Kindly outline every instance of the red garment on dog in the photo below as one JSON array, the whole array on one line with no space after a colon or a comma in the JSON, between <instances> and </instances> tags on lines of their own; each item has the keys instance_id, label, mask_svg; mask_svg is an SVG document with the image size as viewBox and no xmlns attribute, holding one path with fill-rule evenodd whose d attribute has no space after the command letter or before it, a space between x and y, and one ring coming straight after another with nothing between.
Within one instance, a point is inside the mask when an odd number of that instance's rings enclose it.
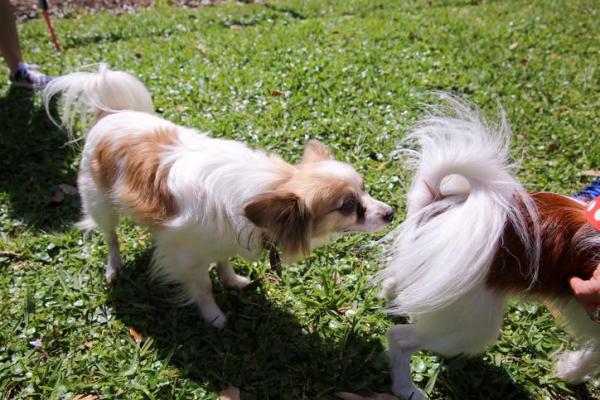
<instances>
[{"instance_id":1,"label":"red garment on dog","mask_svg":"<svg viewBox=\"0 0 600 400\"><path fill-rule=\"evenodd\" d=\"M588 203L585 212L588 222L598 230L600 230L600 196Z\"/></svg>"}]
</instances>

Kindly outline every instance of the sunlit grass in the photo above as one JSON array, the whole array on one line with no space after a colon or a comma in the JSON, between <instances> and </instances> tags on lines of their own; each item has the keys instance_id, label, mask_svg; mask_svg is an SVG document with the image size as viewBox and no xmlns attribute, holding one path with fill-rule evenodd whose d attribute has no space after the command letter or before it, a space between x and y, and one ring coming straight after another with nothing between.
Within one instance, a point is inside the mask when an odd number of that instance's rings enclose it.
<instances>
[{"instance_id":1,"label":"sunlit grass","mask_svg":"<svg viewBox=\"0 0 600 400\"><path fill-rule=\"evenodd\" d=\"M250 5L230 4L194 9L163 7L115 17L106 13L54 22L65 52L61 57L55 55L41 19L21 24L21 40L28 61L55 75L103 61L140 76L152 92L157 111L169 120L274 151L291 161L297 160L308 137L327 142L338 158L350 162L365 175L369 192L403 210L410 174L392 154L407 128L421 116L428 91L443 89L467 96L492 116L502 104L513 124L515 158L522 160L519 176L531 188L571 193L588 181L581 171L597 168L600 160L599 11L595 1L432 2L342 1L326 2L297 0ZM68 195L56 205L48 201L61 184L75 185L80 145L62 146L68 138L48 122L37 98L12 90L4 81L0 85L0 359L0 398L70 399L76 394L98 394L103 398L214 399L225 386L239 386L244 399L329 399L335 391L387 391L389 386L385 334L392 321L383 314L382 303L368 281L380 265L369 235L350 236L324 247L302 262L287 266L280 278L268 269L266 257L257 263L235 260L236 269L256 280L254 287L241 293L215 285L217 301L229 316L227 328L219 333L204 324L192 307L177 309L168 302L171 289L149 283L145 275L152 239L127 222L120 229L127 272L114 288L102 281L106 250L99 236L84 237L71 226L79 216L77 196ZM415 379L437 399L568 399L600 396L593 386L569 388L552 376L552 355L573 344L542 306L515 303L507 315L502 341L479 358L446 361L424 352L413 360ZM129 335L132 327L145 338L140 345Z\"/></svg>"}]
</instances>

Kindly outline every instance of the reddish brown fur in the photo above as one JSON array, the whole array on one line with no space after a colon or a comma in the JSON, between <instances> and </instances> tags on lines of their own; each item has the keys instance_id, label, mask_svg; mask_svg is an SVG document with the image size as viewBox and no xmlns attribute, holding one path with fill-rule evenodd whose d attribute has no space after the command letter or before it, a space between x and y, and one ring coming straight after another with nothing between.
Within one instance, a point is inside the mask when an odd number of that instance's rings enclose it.
<instances>
[{"instance_id":1,"label":"reddish brown fur","mask_svg":"<svg viewBox=\"0 0 600 400\"><path fill-rule=\"evenodd\" d=\"M292 193L288 192L276 192L259 196L244 207L246 217L256 225L267 230L272 239L281 245L286 253L296 255L304 255L308 253L310 249L310 236L312 229L313 220L309 211L303 201Z\"/></svg>"},{"instance_id":2,"label":"reddish brown fur","mask_svg":"<svg viewBox=\"0 0 600 400\"><path fill-rule=\"evenodd\" d=\"M106 191L113 191L118 198L130 211L136 220L151 226L159 224L176 214L177 208L175 200L168 188L166 180L171 166L160 165L160 155L166 145L175 144L177 140L175 130L171 128L160 128L147 135L120 137L116 135L111 138L105 138L101 139L95 149L95 153L91 165L92 173L95 181ZM122 181L115 187L119 173L122 177Z\"/></svg>"},{"instance_id":3,"label":"reddish brown fur","mask_svg":"<svg viewBox=\"0 0 600 400\"><path fill-rule=\"evenodd\" d=\"M337 218L344 217L331 213L337 209L344 198L357 192L345 181L332 181L326 178L320 178L300 172L283 184L275 191L256 197L244 207L246 217L256 225L267 230L274 241L280 244L289 258L307 255L310 251L310 243L311 239L329 234L337 230Z\"/></svg>"},{"instance_id":4,"label":"reddish brown fur","mask_svg":"<svg viewBox=\"0 0 600 400\"><path fill-rule=\"evenodd\" d=\"M588 223L584 214L584 205L568 197L556 194L539 192L531 194L538 210L541 233L541 255L538 279L533 285L526 275L528 260L525 249L512 226L508 226L502 239L502 245L488 274L486 283L488 287L498 290L529 294L547 298L570 294L568 282L569 277L576 276L586 279L591 276L597 264L597 256L600 252L600 248L581 250L577 245L584 238L600 234ZM533 226L529 219L529 234L533 238Z\"/></svg>"}]
</instances>

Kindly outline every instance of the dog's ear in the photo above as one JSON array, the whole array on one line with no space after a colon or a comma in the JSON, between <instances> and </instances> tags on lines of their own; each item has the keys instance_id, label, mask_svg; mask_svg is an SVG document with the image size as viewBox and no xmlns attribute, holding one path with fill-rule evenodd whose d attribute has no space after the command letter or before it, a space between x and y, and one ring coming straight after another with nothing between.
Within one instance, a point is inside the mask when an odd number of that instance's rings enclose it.
<instances>
[{"instance_id":1,"label":"dog's ear","mask_svg":"<svg viewBox=\"0 0 600 400\"><path fill-rule=\"evenodd\" d=\"M320 161L333 160L334 158L329 150L324 144L317 140L310 140L306 145L304 151L302 161L304 163L318 162Z\"/></svg>"},{"instance_id":2,"label":"dog's ear","mask_svg":"<svg viewBox=\"0 0 600 400\"><path fill-rule=\"evenodd\" d=\"M255 225L268 231L272 239L280 245L284 253L284 257L289 260L306 255L310 252L310 236L312 229L312 217L304 202L292 193L280 193L274 192L257 196L245 205L244 210L245 216Z\"/></svg>"}]
</instances>

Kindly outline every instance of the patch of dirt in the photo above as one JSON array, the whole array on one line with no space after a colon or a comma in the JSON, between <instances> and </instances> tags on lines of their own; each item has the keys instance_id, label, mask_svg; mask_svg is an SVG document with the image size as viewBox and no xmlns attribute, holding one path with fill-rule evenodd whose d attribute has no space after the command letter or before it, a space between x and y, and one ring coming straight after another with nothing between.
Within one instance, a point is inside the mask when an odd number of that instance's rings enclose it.
<instances>
[{"instance_id":1,"label":"patch of dirt","mask_svg":"<svg viewBox=\"0 0 600 400\"><path fill-rule=\"evenodd\" d=\"M55 18L77 18L83 15L90 14L105 10L112 14L117 15L133 12L139 8L147 8L156 6L156 0L47 0L49 8L50 15ZM38 0L10 0L15 8L16 15L18 20L24 20L40 18L43 12L39 9ZM218 4L225 2L227 0L169 0L169 4L181 7L193 8ZM252 0L246 0L241 3L252 3L257 2Z\"/></svg>"}]
</instances>

